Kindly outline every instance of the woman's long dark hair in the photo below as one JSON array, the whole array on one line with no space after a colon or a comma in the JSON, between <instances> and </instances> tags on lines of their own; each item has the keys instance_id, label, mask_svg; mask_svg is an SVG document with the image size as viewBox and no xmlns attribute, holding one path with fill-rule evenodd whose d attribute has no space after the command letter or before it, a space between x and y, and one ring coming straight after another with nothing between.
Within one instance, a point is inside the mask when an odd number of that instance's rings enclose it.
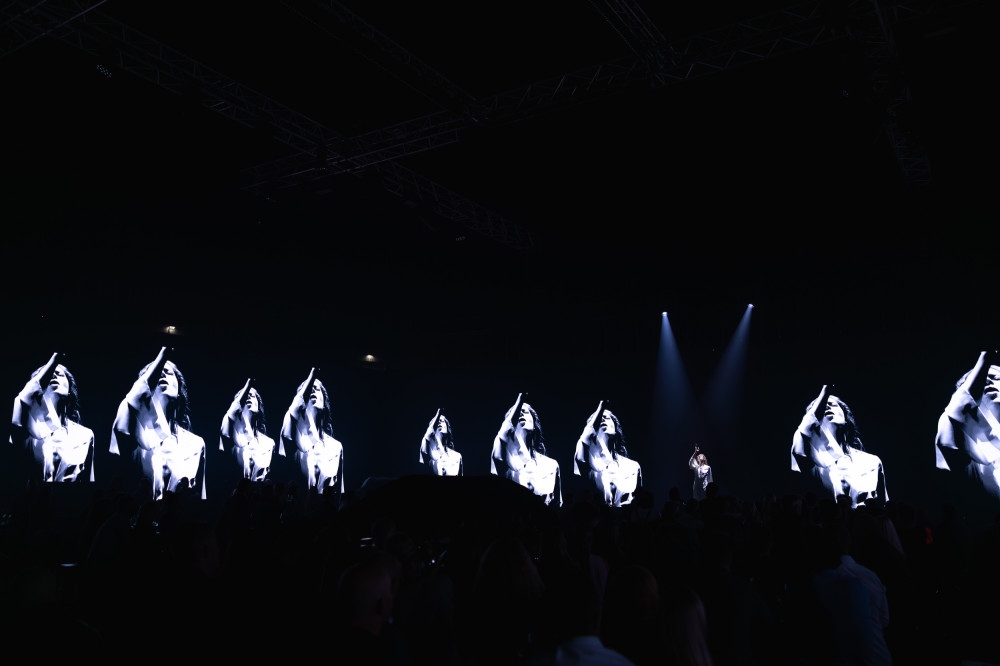
<instances>
[{"instance_id":1,"label":"woman's long dark hair","mask_svg":"<svg viewBox=\"0 0 1000 666\"><path fill-rule=\"evenodd\" d=\"M530 450L533 456L535 452L543 455L547 455L544 443L544 437L542 427L537 413L533 407L529 404L528 409L533 418L534 426L533 430L529 431L528 444L529 452Z\"/></svg>"},{"instance_id":2,"label":"woman's long dark hair","mask_svg":"<svg viewBox=\"0 0 1000 666\"><path fill-rule=\"evenodd\" d=\"M60 401L59 414L60 418L64 426L66 420L70 420L80 424L79 397L77 384L73 375L64 365L63 367L64 373L67 379L68 385L68 394L64 399ZM45 365L36 369L31 375L32 380L36 377L44 370Z\"/></svg>"},{"instance_id":3,"label":"woman's long dark hair","mask_svg":"<svg viewBox=\"0 0 1000 666\"><path fill-rule=\"evenodd\" d=\"M851 409L841 399L834 397L837 403L843 411L845 416L845 424L841 426L837 429L836 437L839 444L843 447L850 447L864 452L864 448L861 441L855 418Z\"/></svg>"},{"instance_id":4,"label":"woman's long dark hair","mask_svg":"<svg viewBox=\"0 0 1000 666\"><path fill-rule=\"evenodd\" d=\"M443 414L438 417L444 421L447 426L447 432L442 434L446 435L442 439L444 444L446 447L454 450L455 448L454 444L453 437L452 427L449 419L447 419Z\"/></svg>"},{"instance_id":5,"label":"woman's long dark hair","mask_svg":"<svg viewBox=\"0 0 1000 666\"><path fill-rule=\"evenodd\" d=\"M318 424L322 432L333 438L332 423L332 413L330 407L329 394L324 384L320 383L324 406L320 413L319 423ZM306 384L305 380L298 386L297 393L301 394Z\"/></svg>"},{"instance_id":6,"label":"woman's long dark hair","mask_svg":"<svg viewBox=\"0 0 1000 666\"><path fill-rule=\"evenodd\" d=\"M609 415L615 426L615 432L614 437L611 438L611 446L609 447L613 455L620 455L627 458L628 454L626 447L625 437L619 421L617 417L614 413L609 411Z\"/></svg>"},{"instance_id":7,"label":"woman's long dark hair","mask_svg":"<svg viewBox=\"0 0 1000 666\"><path fill-rule=\"evenodd\" d=\"M534 424L533 430L527 431L529 433L527 438L526 445L533 456L536 451L543 455L547 455L544 443L544 437L542 428L536 410L528 403L527 408L532 417ZM506 419L511 419L513 415L513 407L507 411Z\"/></svg>"},{"instance_id":8,"label":"woman's long dark hair","mask_svg":"<svg viewBox=\"0 0 1000 666\"><path fill-rule=\"evenodd\" d=\"M178 384L178 396L170 403L167 415L172 428L178 425L188 431L191 427L189 408L189 399L188 388L182 372L177 365L171 362ZM139 373L139 377L143 376L154 363L148 363Z\"/></svg>"},{"instance_id":9,"label":"woman's long dark hair","mask_svg":"<svg viewBox=\"0 0 1000 666\"><path fill-rule=\"evenodd\" d=\"M265 413L263 400L259 392L253 391L257 398L258 408L257 413L252 413L250 421L255 434L267 434Z\"/></svg>"}]
</instances>

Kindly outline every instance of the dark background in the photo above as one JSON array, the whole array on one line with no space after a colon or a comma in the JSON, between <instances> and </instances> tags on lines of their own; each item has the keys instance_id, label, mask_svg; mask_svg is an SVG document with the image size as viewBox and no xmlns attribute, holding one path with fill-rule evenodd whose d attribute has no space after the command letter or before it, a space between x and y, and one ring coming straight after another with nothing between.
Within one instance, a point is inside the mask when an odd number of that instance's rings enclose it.
<instances>
[{"instance_id":1,"label":"dark background","mask_svg":"<svg viewBox=\"0 0 1000 666\"><path fill-rule=\"evenodd\" d=\"M53 351L63 351L81 389L83 423L98 433L98 482L117 464L105 452L114 411L141 367L168 344L191 389L193 429L216 451L218 422L248 375L256 377L274 436L295 388L315 365L332 393L335 433L345 444L347 485L423 472L417 462L418 441L437 407L450 416L467 474L487 474L487 453L501 418L520 390L528 392L572 492L572 447L599 399L610 398L658 504L672 484L689 493L691 442L653 435L664 406L653 403L661 311L666 310L695 396L706 388L748 302L753 304L745 378L731 388L742 432L730 439L701 441L723 490L749 497L804 487L788 467L791 436L805 406L826 382L854 409L867 449L883 458L890 497L936 509L946 500L989 516L998 507L960 477L934 469L934 428L956 379L999 340L994 289L997 230L992 184L995 143L987 72L985 2L885 4L894 42L888 66L875 63L868 3L811 3L825 36L821 43L659 85L652 69L628 85L602 84L561 101L515 106L501 92L536 93L560 75L640 60L647 49L615 12L635 3L509 2L497 7L463 3L239 3L147 2L140 8L112 0L104 3L15 3L3 9L0 51L5 113L3 197L6 343L0 358L0 382L11 399ZM758 0L736 6L644 7L658 56L704 69L714 51L672 55L668 46L742 22L757 26L785 4ZM338 175L320 176L331 151L354 155L381 128L443 113L457 119L454 140ZM272 104L292 110L336 136L297 179L279 181L275 161L297 153L267 116ZM178 61L210 68L177 91L123 56L140 43L162 63ZM211 106L237 83L260 110L258 121L237 122ZM888 144L888 123L904 131L931 178L914 178ZM209 459L209 496L228 493L227 481L212 482L232 461L218 454ZM438 187L478 212L472 220L441 208ZM97 25L140 32L80 43ZM909 99L894 106L872 79L890 71L888 89ZM397 166L426 180L400 194ZM13 494L24 482L7 465L3 484ZM74 6L83 18L53 28ZM483 234L484 210L496 224ZM414 137L412 123L396 135Z\"/></svg>"}]
</instances>

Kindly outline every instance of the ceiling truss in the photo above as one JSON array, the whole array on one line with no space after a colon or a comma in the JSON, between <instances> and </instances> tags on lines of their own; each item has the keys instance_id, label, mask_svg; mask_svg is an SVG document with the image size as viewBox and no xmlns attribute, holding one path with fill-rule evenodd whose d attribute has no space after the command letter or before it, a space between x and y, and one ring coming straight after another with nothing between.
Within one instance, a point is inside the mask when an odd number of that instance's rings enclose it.
<instances>
[{"instance_id":1,"label":"ceiling truss","mask_svg":"<svg viewBox=\"0 0 1000 666\"><path fill-rule=\"evenodd\" d=\"M635 56L582 69L477 100L340 4L331 0L317 0L310 8L310 20L322 23L331 34L343 34L343 25L358 39L409 74L411 83L443 102L443 110L352 137L345 136L130 27L99 9L105 0L11 2L0 10L0 58L44 36L55 37L175 94L196 95L203 106L249 128L265 128L272 137L294 151L287 157L246 170L245 188L261 194L367 170L377 170L388 192L422 201L440 215L499 242L521 248L531 247L531 237L500 215L398 164L399 158L455 143L471 127L516 121L558 107L589 100L638 85L657 88L725 71L848 37L864 45L871 66L871 88L886 110L885 130L907 184L923 186L931 181L926 152L914 136L899 125L896 111L909 100L909 89L899 74L892 26L955 5L941 0L854 0L834 11L822 0L807 2L679 40L667 40L633 0L593 0L593 4L629 46Z\"/></svg>"}]
</instances>

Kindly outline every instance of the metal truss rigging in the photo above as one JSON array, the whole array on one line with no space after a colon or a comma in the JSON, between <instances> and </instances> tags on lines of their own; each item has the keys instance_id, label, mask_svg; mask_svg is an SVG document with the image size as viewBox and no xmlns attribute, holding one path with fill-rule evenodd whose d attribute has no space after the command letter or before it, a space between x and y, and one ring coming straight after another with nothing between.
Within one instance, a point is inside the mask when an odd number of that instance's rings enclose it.
<instances>
[{"instance_id":1,"label":"metal truss rigging","mask_svg":"<svg viewBox=\"0 0 1000 666\"><path fill-rule=\"evenodd\" d=\"M667 46L667 41L654 22L650 20L640 5L632 0L591 0L591 3L612 28L625 42L637 57L646 62L650 70L650 76L658 83L663 83L658 79L665 62L675 62L673 49Z\"/></svg>"},{"instance_id":2,"label":"metal truss rigging","mask_svg":"<svg viewBox=\"0 0 1000 666\"><path fill-rule=\"evenodd\" d=\"M274 139L294 150L289 157L252 168L244 172L246 190L265 192L373 169L382 176L389 191L431 201L434 210L500 242L530 245L530 238L498 215L398 165L399 158L455 143L470 127L512 122L563 106L594 99L637 86L658 88L729 70L846 38L853 38L865 45L873 70L872 90L884 101L887 118L885 129L907 181L921 185L929 181L929 165L920 145L897 121L897 112L908 99L909 89L891 74L896 56L892 27L898 23L969 3L965 0L852 0L842 3L814 0L681 39L668 41L632 0L601 0L618 31L637 55L571 72L474 101L466 93L333 0L316 0L313 7L353 30L398 63L415 70L420 81L445 92L445 98L458 102L440 111L349 138L96 10L103 2L76 0L9 3L0 12L0 57L44 35L56 37L174 93L194 96L207 108L247 127L266 127Z\"/></svg>"},{"instance_id":3,"label":"metal truss rigging","mask_svg":"<svg viewBox=\"0 0 1000 666\"><path fill-rule=\"evenodd\" d=\"M302 181L330 177L457 142L465 129L486 124L516 121L556 107L601 97L638 85L660 87L683 82L848 38L847 23L850 18L865 21L874 20L877 11L867 2L853 2L849 6L837 5L834 11L826 0L814 0L681 39L657 44L656 70L650 68L650 57L626 58L578 70L478 100L463 112L444 110L349 138L334 144L322 166L304 156L293 155L283 160L248 169L244 174L247 187L253 189L268 186L286 187ZM891 23L920 18L956 3L937 0L895 0L881 8ZM647 20L638 21L635 11L621 11L625 0L608 0L609 5L632 20L634 39L660 38L659 31Z\"/></svg>"},{"instance_id":4,"label":"metal truss rigging","mask_svg":"<svg viewBox=\"0 0 1000 666\"><path fill-rule=\"evenodd\" d=\"M5 57L40 38L44 37L61 28L71 21L104 4L106 0L72 0L60 2L61 9L54 13L37 11L47 0L38 0L30 2L11 2L0 6L0 58Z\"/></svg>"},{"instance_id":5,"label":"metal truss rigging","mask_svg":"<svg viewBox=\"0 0 1000 666\"><path fill-rule=\"evenodd\" d=\"M29 40L46 34L59 39L175 94L198 97L204 107L249 128L266 127L273 138L295 150L299 159L305 158L315 166L331 160L344 166L345 172L359 172L375 163L342 154L336 147L345 144L344 137L314 120L167 46L105 13L64 3L38 3L26 11L8 16L16 32ZM390 169L375 167L384 180L387 191L397 194L405 192L422 199L429 198L429 205L440 214L498 242L513 245L520 250L532 247L531 237L498 214L398 165L392 165Z\"/></svg>"},{"instance_id":6,"label":"metal truss rigging","mask_svg":"<svg viewBox=\"0 0 1000 666\"><path fill-rule=\"evenodd\" d=\"M602 4L606 5L617 21L632 38L623 37L638 56L651 49L659 49L666 41L659 29L649 18L641 7L632 0L603 0Z\"/></svg>"},{"instance_id":7,"label":"metal truss rigging","mask_svg":"<svg viewBox=\"0 0 1000 666\"><path fill-rule=\"evenodd\" d=\"M893 26L900 20L894 5L883 5L877 0L864 0L873 8L851 32L851 37L861 44L865 51L865 56L870 65L870 83L874 101L884 109L885 115L883 127L906 184L909 188L918 190L929 185L932 179L930 160L926 150L914 133L899 122L899 115L911 99L909 86L903 74L895 41Z\"/></svg>"},{"instance_id":8,"label":"metal truss rigging","mask_svg":"<svg viewBox=\"0 0 1000 666\"><path fill-rule=\"evenodd\" d=\"M636 86L659 86L682 82L827 42L837 38L829 29L822 12L823 2L815 1L659 46L669 57L653 77L646 59L630 57L574 71L481 99L461 113L444 110L353 137L332 147L325 164L320 167L306 156L291 156L280 162L249 169L244 174L248 188L257 188L278 180L279 186L301 179L310 171L316 179L335 176L358 168L359 164L376 164L457 142L464 130L474 126L509 122L532 117L541 112L609 95Z\"/></svg>"},{"instance_id":9,"label":"metal truss rigging","mask_svg":"<svg viewBox=\"0 0 1000 666\"><path fill-rule=\"evenodd\" d=\"M444 106L454 108L474 102L475 97L410 52L342 4L333 0L314 0L308 7L302 3L284 3L287 7L318 27L331 37L346 44L394 77L398 81L425 97ZM345 32L353 35L360 44L355 44L345 37Z\"/></svg>"},{"instance_id":10,"label":"metal truss rigging","mask_svg":"<svg viewBox=\"0 0 1000 666\"><path fill-rule=\"evenodd\" d=\"M330 147L344 137L308 117L250 88L100 11L90 11L66 23L50 33L55 37L123 70L178 95L199 96L201 105L246 127L255 128L266 126L276 140L314 159L329 153ZM37 8L34 12L52 23L61 18L50 4Z\"/></svg>"}]
</instances>

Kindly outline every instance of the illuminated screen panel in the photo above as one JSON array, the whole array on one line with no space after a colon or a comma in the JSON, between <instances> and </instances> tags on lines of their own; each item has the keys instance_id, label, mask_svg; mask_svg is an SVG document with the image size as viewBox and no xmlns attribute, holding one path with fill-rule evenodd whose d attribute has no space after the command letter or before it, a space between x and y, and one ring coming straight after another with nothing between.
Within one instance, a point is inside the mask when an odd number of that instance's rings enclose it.
<instances>
[{"instance_id":1,"label":"illuminated screen panel","mask_svg":"<svg viewBox=\"0 0 1000 666\"><path fill-rule=\"evenodd\" d=\"M14 401L9 442L30 455L31 477L46 482L60 483L67 482L94 481L94 454L95 440L94 431L80 424L79 391L74 375L61 361L61 355L55 352L45 364L34 371Z\"/></svg>"},{"instance_id":2,"label":"illuminated screen panel","mask_svg":"<svg viewBox=\"0 0 1000 666\"><path fill-rule=\"evenodd\" d=\"M437 476L462 476L464 472L462 455L455 450L453 430L449 419L439 409L430 422L421 442L419 454L419 463L426 465L430 472Z\"/></svg>"},{"instance_id":3,"label":"illuminated screen panel","mask_svg":"<svg viewBox=\"0 0 1000 666\"><path fill-rule=\"evenodd\" d=\"M180 492L196 489L205 497L206 447L204 439L190 431L191 423L188 386L182 371L168 356L168 348L162 347L156 357L142 369L119 406L112 428L110 452L136 461L144 477L150 484L152 500L162 499L164 492Z\"/></svg>"},{"instance_id":4,"label":"illuminated screen panel","mask_svg":"<svg viewBox=\"0 0 1000 666\"><path fill-rule=\"evenodd\" d=\"M240 477L253 482L261 482L266 480L271 468L276 443L267 433L267 422L263 398L255 386L253 378L248 378L245 384L236 394L233 401L222 420L219 450L230 453L239 470Z\"/></svg>"},{"instance_id":5,"label":"illuminated screen panel","mask_svg":"<svg viewBox=\"0 0 1000 666\"><path fill-rule=\"evenodd\" d=\"M1000 367L997 351L980 353L973 367L956 382L955 389L948 403L939 418L935 444L936 464L939 469L954 471L964 470L967 478L996 499L1000 499L1000 470L996 467L1000 457Z\"/></svg>"},{"instance_id":6,"label":"illuminated screen panel","mask_svg":"<svg viewBox=\"0 0 1000 666\"><path fill-rule=\"evenodd\" d=\"M313 368L306 379L299 386L292 401L285 414L281 432L281 446L278 452L285 456L285 451L292 451L303 481L309 490L315 489L320 493L329 492L344 493L344 448L340 441L334 437L329 393L327 388L317 375L317 370Z\"/></svg>"},{"instance_id":7,"label":"illuminated screen panel","mask_svg":"<svg viewBox=\"0 0 1000 666\"><path fill-rule=\"evenodd\" d=\"M562 483L559 463L546 454L543 431L537 411L526 400L527 395L522 393L507 412L494 441L491 462L491 474L502 476L529 489L544 500L547 505L562 506Z\"/></svg>"},{"instance_id":8,"label":"illuminated screen panel","mask_svg":"<svg viewBox=\"0 0 1000 666\"><path fill-rule=\"evenodd\" d=\"M577 444L574 456L574 474L587 478L607 505L618 507L630 504L642 482L642 467L635 461L629 458L624 433L617 417L608 407L606 402L602 401L595 412L590 416Z\"/></svg>"},{"instance_id":9,"label":"illuminated screen panel","mask_svg":"<svg viewBox=\"0 0 1000 666\"><path fill-rule=\"evenodd\" d=\"M849 496L853 508L872 499L888 501L885 485L885 476L881 458L865 451L858 433L858 427L851 409L842 399L832 393L832 385L824 385L819 394L807 407L801 422L794 434L791 452L791 467L792 471L810 473L817 482L817 490L828 497Z\"/></svg>"}]
</instances>

